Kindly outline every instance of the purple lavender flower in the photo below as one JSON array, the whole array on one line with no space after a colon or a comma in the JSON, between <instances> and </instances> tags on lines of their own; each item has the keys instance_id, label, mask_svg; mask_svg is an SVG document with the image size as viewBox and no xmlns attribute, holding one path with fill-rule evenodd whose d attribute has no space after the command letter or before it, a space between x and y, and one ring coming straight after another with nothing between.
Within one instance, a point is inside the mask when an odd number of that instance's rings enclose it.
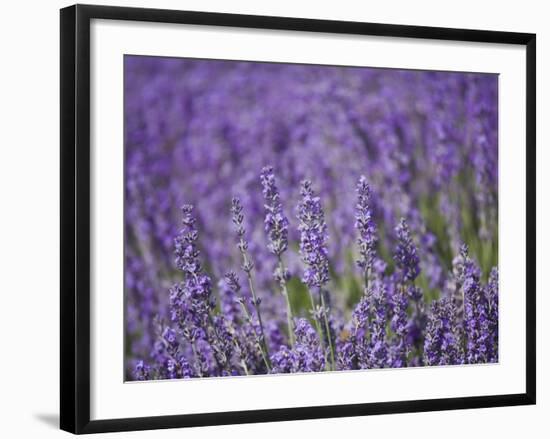
<instances>
[{"instance_id":1,"label":"purple lavender flower","mask_svg":"<svg viewBox=\"0 0 550 439\"><path fill-rule=\"evenodd\" d=\"M488 362L498 362L498 343L499 345L498 328L499 316L498 305L499 301L498 296L498 269L494 266L490 274L487 289L488 315L489 324L488 327L490 334L488 338Z\"/></svg>"},{"instance_id":2,"label":"purple lavender flower","mask_svg":"<svg viewBox=\"0 0 550 439\"><path fill-rule=\"evenodd\" d=\"M235 197L232 200L231 214L232 212L232 220L236 228L238 239L238 247L242 257L242 266L243 270L246 274L251 295L251 300L256 313L256 317L258 321L260 342L260 348L262 349L263 355L266 359L269 358L269 351L266 340L260 307L261 300L257 295L254 285L253 272L254 264L250 259L248 253L248 243L245 237L244 218L243 209L239 199ZM265 364L269 367L268 362ZM231 277L235 277L234 273Z\"/></svg>"},{"instance_id":3,"label":"purple lavender flower","mask_svg":"<svg viewBox=\"0 0 550 439\"><path fill-rule=\"evenodd\" d=\"M150 367L147 365L141 360L139 360L136 364L134 371L134 378L139 381L149 380L150 378Z\"/></svg>"},{"instance_id":4,"label":"purple lavender flower","mask_svg":"<svg viewBox=\"0 0 550 439\"><path fill-rule=\"evenodd\" d=\"M282 345L278 351L271 355L272 373L293 373L298 372L299 367L296 353L291 349L284 345Z\"/></svg>"},{"instance_id":5,"label":"purple lavender flower","mask_svg":"<svg viewBox=\"0 0 550 439\"><path fill-rule=\"evenodd\" d=\"M225 279L218 281L218 289L220 293L220 306L221 312L233 325L237 325L241 318L241 311L238 293L238 291L233 283L229 280ZM232 274L236 277L235 273Z\"/></svg>"},{"instance_id":6,"label":"purple lavender flower","mask_svg":"<svg viewBox=\"0 0 550 439\"><path fill-rule=\"evenodd\" d=\"M276 321L270 320L266 326L266 335L269 352L274 352L280 349L280 347L284 345L285 341L283 334Z\"/></svg>"},{"instance_id":7,"label":"purple lavender flower","mask_svg":"<svg viewBox=\"0 0 550 439\"><path fill-rule=\"evenodd\" d=\"M301 235L300 242L300 253L303 261L306 265L303 276L303 280L310 289L317 291L325 286L329 280L329 269L327 245L328 236L324 215L319 198L314 194L311 181L305 179L301 185L301 190L302 200L298 208L299 230Z\"/></svg>"},{"instance_id":8,"label":"purple lavender flower","mask_svg":"<svg viewBox=\"0 0 550 439\"><path fill-rule=\"evenodd\" d=\"M178 360L172 358L167 359L164 366L165 371L164 376L166 378L171 379L190 378L194 376L194 372L191 366L187 361L184 356L179 356Z\"/></svg>"},{"instance_id":9,"label":"purple lavender flower","mask_svg":"<svg viewBox=\"0 0 550 439\"><path fill-rule=\"evenodd\" d=\"M288 221L282 210L282 205L280 199L280 195L277 187L272 166L267 166L262 169L260 178L263 189L263 193L265 202L264 206L266 211L264 223L265 231L268 237L268 249L279 258L285 252L288 246Z\"/></svg>"},{"instance_id":10,"label":"purple lavender flower","mask_svg":"<svg viewBox=\"0 0 550 439\"><path fill-rule=\"evenodd\" d=\"M468 255L469 250L467 244L462 244L459 250L459 254L453 258L453 276L461 286L464 282L467 274L467 269L471 269L472 262Z\"/></svg>"},{"instance_id":11,"label":"purple lavender flower","mask_svg":"<svg viewBox=\"0 0 550 439\"><path fill-rule=\"evenodd\" d=\"M318 334L313 328L307 320L302 318L297 320L295 327L296 343L293 349L290 349L284 345L276 352L272 355L271 360L273 366L272 373L278 373L313 372L325 370L325 357L319 341Z\"/></svg>"},{"instance_id":12,"label":"purple lavender flower","mask_svg":"<svg viewBox=\"0 0 550 439\"><path fill-rule=\"evenodd\" d=\"M387 367L389 362L389 348L386 336L387 310L387 299L388 295L384 284L380 279L376 279L373 284L369 297L370 301L369 308L371 318L369 328L370 337L369 352L369 367L374 368L380 368Z\"/></svg>"},{"instance_id":13,"label":"purple lavender flower","mask_svg":"<svg viewBox=\"0 0 550 439\"><path fill-rule=\"evenodd\" d=\"M408 297L405 289L402 285L398 285L392 297L392 308L393 315L391 321L391 328L394 334L393 342L390 350L391 362L391 367L407 367L407 361L411 348L408 342L408 318L407 314L408 304Z\"/></svg>"},{"instance_id":14,"label":"purple lavender flower","mask_svg":"<svg viewBox=\"0 0 550 439\"><path fill-rule=\"evenodd\" d=\"M288 246L288 221L282 210L282 206L272 167L267 166L262 169L260 177L263 189L264 203L265 212L264 227L268 237L268 248L277 258L277 266L274 272L274 278L279 283L281 290L286 302L287 321L288 335L290 344L294 345L294 333L292 321L293 314L287 286L288 273L283 261L282 255L286 250Z\"/></svg>"},{"instance_id":15,"label":"purple lavender flower","mask_svg":"<svg viewBox=\"0 0 550 439\"><path fill-rule=\"evenodd\" d=\"M489 354L488 344L491 338L487 298L480 281L481 273L479 268L471 258L467 255L467 247L463 246L461 254L463 261L462 273L460 275L462 282L462 288L464 299L464 333L466 341L466 359L467 363L482 363L487 362Z\"/></svg>"},{"instance_id":16,"label":"purple lavender flower","mask_svg":"<svg viewBox=\"0 0 550 439\"><path fill-rule=\"evenodd\" d=\"M460 364L463 362L462 353L460 347L460 340L457 334L457 326L456 311L451 299L444 298L437 301L432 302L427 324L424 346L424 363L429 366L436 365L445 365Z\"/></svg>"},{"instance_id":17,"label":"purple lavender flower","mask_svg":"<svg viewBox=\"0 0 550 439\"><path fill-rule=\"evenodd\" d=\"M303 180L301 184L301 201L298 207L298 213L300 237L300 254L306 267L303 274L302 280L308 287L312 309L311 310L314 316L318 333L323 333L323 338L327 343L331 359L331 367L336 367L336 360L334 348L335 341L330 326L329 307L330 299L327 292L324 288L329 280L329 269L327 243L328 237L324 214L319 197L313 192L311 180ZM320 303L316 306L313 292L317 293Z\"/></svg>"},{"instance_id":18,"label":"purple lavender flower","mask_svg":"<svg viewBox=\"0 0 550 439\"><path fill-rule=\"evenodd\" d=\"M198 233L195 225L196 221L192 215L193 207L185 204L182 208L183 218L182 222L183 226L175 240L176 266L184 273L184 281L174 286L170 292L171 315L173 321L177 322L185 333L191 335L190 330L193 325L200 328L205 328L208 324L209 313L215 307L210 277L203 272L201 264L198 258L200 253L197 246Z\"/></svg>"},{"instance_id":19,"label":"purple lavender flower","mask_svg":"<svg viewBox=\"0 0 550 439\"><path fill-rule=\"evenodd\" d=\"M216 338L216 342L211 344L217 363L222 365L221 375L224 376L233 375L237 372L234 366L238 356L238 350L234 343L234 332L231 325L222 314L213 318L213 325L212 325Z\"/></svg>"},{"instance_id":20,"label":"purple lavender flower","mask_svg":"<svg viewBox=\"0 0 550 439\"><path fill-rule=\"evenodd\" d=\"M295 327L296 342L295 351L298 362L298 367L301 372L311 372L320 371L325 369L325 357L317 333L306 319L302 318L297 320Z\"/></svg>"},{"instance_id":21,"label":"purple lavender flower","mask_svg":"<svg viewBox=\"0 0 550 439\"><path fill-rule=\"evenodd\" d=\"M422 289L415 285L409 285L406 289L409 300L409 305L412 310L410 313L408 321L407 338L407 343L414 349L420 350L424 343L425 330L427 322L427 317L425 311L425 306ZM417 356L414 360L412 365L419 366L423 366L422 357Z\"/></svg>"},{"instance_id":22,"label":"purple lavender flower","mask_svg":"<svg viewBox=\"0 0 550 439\"><path fill-rule=\"evenodd\" d=\"M193 206L187 204L181 207L182 215L182 228L174 240L175 250L175 261L176 267L182 271L186 275L192 276L201 271L201 266L198 259L200 253L197 247L198 232L196 228L196 220L193 216Z\"/></svg>"},{"instance_id":23,"label":"purple lavender flower","mask_svg":"<svg viewBox=\"0 0 550 439\"><path fill-rule=\"evenodd\" d=\"M195 337L195 343L192 344L193 348L195 366L194 367L200 377L218 376L224 374L220 367L215 356L215 353L211 345L205 337Z\"/></svg>"},{"instance_id":24,"label":"purple lavender flower","mask_svg":"<svg viewBox=\"0 0 550 439\"><path fill-rule=\"evenodd\" d=\"M356 188L357 196L357 202L355 212L355 227L360 235L357 241L361 258L356 263L360 267L364 274L366 280L372 269L377 241L376 228L370 204L371 198L371 190L364 176L361 176Z\"/></svg>"},{"instance_id":25,"label":"purple lavender flower","mask_svg":"<svg viewBox=\"0 0 550 439\"><path fill-rule=\"evenodd\" d=\"M407 313L409 305L410 292L413 292L412 297L417 304L421 297L414 297L417 290L414 286L407 286L407 282L413 282L420 272L417 250L412 240L409 228L405 219L402 217L395 231L397 242L394 255L394 260L398 271L395 273L398 277L394 290L392 298L393 308L393 316L391 322L391 326L394 333L394 340L391 349L392 367L404 367L408 365L408 358L412 348L411 341L409 337L411 329L415 330L414 318L412 326ZM414 310L418 314L418 307Z\"/></svg>"},{"instance_id":26,"label":"purple lavender flower","mask_svg":"<svg viewBox=\"0 0 550 439\"><path fill-rule=\"evenodd\" d=\"M357 368L361 369L390 367L391 363L390 353L386 332L388 305L387 301L388 295L385 285L379 278L375 278L354 309L349 330L349 339L340 352L339 361L341 368Z\"/></svg>"},{"instance_id":27,"label":"purple lavender flower","mask_svg":"<svg viewBox=\"0 0 550 439\"><path fill-rule=\"evenodd\" d=\"M248 335L253 334L253 338L261 355L268 372L271 367L269 357L269 351L265 337L259 311L259 304L258 300L253 298L247 301L246 298L240 295L241 287L236 273L232 272L228 272L225 277L226 282L228 286L234 293L237 300L240 304L248 326L247 331ZM257 311L257 326L252 316L249 309L249 306Z\"/></svg>"},{"instance_id":28,"label":"purple lavender flower","mask_svg":"<svg viewBox=\"0 0 550 439\"><path fill-rule=\"evenodd\" d=\"M344 340L338 339L336 344L337 360L337 370L350 370L357 369L356 363L355 352L355 348L352 342L348 340Z\"/></svg>"},{"instance_id":29,"label":"purple lavender flower","mask_svg":"<svg viewBox=\"0 0 550 439\"><path fill-rule=\"evenodd\" d=\"M177 354L179 346L179 342L178 337L176 331L169 327L166 327L162 335L163 340L165 343L168 352L171 356L175 356Z\"/></svg>"},{"instance_id":30,"label":"purple lavender flower","mask_svg":"<svg viewBox=\"0 0 550 439\"><path fill-rule=\"evenodd\" d=\"M352 315L350 333L350 343L353 350L353 362L357 364L357 368L361 369L365 369L369 367L370 363L369 338L369 315L370 309L369 298L367 295L363 295L361 299L354 309Z\"/></svg>"},{"instance_id":31,"label":"purple lavender flower","mask_svg":"<svg viewBox=\"0 0 550 439\"><path fill-rule=\"evenodd\" d=\"M244 226L244 218L243 207L239 198L237 197L233 197L231 207L232 221L235 227L238 239L238 248L243 258L243 264L242 268L247 274L251 273L254 266L252 262L248 257L247 250L248 252L248 242L245 235L246 234L246 230Z\"/></svg>"},{"instance_id":32,"label":"purple lavender flower","mask_svg":"<svg viewBox=\"0 0 550 439\"><path fill-rule=\"evenodd\" d=\"M195 376L193 370L191 366L185 357L185 356L181 355L178 359L178 369L179 377L184 378L191 378Z\"/></svg>"},{"instance_id":33,"label":"purple lavender flower","mask_svg":"<svg viewBox=\"0 0 550 439\"><path fill-rule=\"evenodd\" d=\"M407 222L403 217L395 229L398 242L395 251L394 259L404 281L414 281L420 272L419 263L419 259L416 248L412 240Z\"/></svg>"}]
</instances>

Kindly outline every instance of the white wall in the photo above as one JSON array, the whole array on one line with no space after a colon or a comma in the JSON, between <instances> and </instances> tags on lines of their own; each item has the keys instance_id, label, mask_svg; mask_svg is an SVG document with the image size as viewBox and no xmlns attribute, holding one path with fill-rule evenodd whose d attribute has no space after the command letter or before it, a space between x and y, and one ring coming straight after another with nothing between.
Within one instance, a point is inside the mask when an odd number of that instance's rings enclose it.
<instances>
[{"instance_id":1,"label":"white wall","mask_svg":"<svg viewBox=\"0 0 550 439\"><path fill-rule=\"evenodd\" d=\"M58 128L58 63L58 9L71 3L60 1L28 1L22 2L5 2L2 6L0 43L3 54L0 67L0 272L0 429L3 437L53 437L65 435L56 428L58 406L58 270L59 243L58 224L59 199ZM314 436L318 438L344 436L357 437L458 438L473 437L548 437L550 433L550 380L544 378L543 367L547 367L549 324L543 320L547 303L543 296L550 286L542 275L550 260L543 247L550 245L550 235L543 225L550 220L547 190L550 186L550 172L544 176L542 171L550 164L548 151L539 146L538 157L538 303L538 402L537 406L295 422L119 434L113 437L211 438L224 437L257 438ZM106 4L319 18L532 32L537 33L538 54L538 146L548 144L550 129L542 122L549 119L550 91L545 78L550 77L550 27L544 1L527 0L505 4L501 1L416 1L371 2L352 0L301 2L289 0L262 2L242 0L136 1L104 1L100 4Z\"/></svg>"}]
</instances>

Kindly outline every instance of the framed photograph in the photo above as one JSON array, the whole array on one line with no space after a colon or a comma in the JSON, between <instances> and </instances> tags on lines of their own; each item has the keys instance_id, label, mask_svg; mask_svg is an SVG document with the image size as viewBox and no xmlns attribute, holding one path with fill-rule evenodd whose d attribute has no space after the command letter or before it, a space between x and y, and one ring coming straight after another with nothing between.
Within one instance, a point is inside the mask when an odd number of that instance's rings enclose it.
<instances>
[{"instance_id":1,"label":"framed photograph","mask_svg":"<svg viewBox=\"0 0 550 439\"><path fill-rule=\"evenodd\" d=\"M165 10L76 5L61 10L61 428L74 433L87 433L535 404L535 34Z\"/></svg>"}]
</instances>

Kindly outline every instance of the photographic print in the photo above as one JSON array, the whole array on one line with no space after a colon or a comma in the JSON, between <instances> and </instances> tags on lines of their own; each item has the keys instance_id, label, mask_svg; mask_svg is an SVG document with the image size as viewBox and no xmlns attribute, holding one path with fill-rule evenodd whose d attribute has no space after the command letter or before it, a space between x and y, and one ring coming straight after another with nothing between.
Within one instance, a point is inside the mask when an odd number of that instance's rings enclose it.
<instances>
[{"instance_id":1,"label":"photographic print","mask_svg":"<svg viewBox=\"0 0 550 439\"><path fill-rule=\"evenodd\" d=\"M124 55L124 213L125 376L127 381L178 379L416 367L498 363L498 76L494 74Z\"/></svg>"}]
</instances>

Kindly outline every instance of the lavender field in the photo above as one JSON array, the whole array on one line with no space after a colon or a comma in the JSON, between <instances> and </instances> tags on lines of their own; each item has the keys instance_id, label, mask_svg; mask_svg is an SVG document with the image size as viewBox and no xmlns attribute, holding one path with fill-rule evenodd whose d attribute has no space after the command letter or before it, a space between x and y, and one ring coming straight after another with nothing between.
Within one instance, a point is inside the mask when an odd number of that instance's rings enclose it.
<instances>
[{"instance_id":1,"label":"lavender field","mask_svg":"<svg viewBox=\"0 0 550 439\"><path fill-rule=\"evenodd\" d=\"M125 367L127 380L146 380L491 363L498 361L498 76L487 74L439 72L128 56L124 59L125 170Z\"/></svg>"}]
</instances>

